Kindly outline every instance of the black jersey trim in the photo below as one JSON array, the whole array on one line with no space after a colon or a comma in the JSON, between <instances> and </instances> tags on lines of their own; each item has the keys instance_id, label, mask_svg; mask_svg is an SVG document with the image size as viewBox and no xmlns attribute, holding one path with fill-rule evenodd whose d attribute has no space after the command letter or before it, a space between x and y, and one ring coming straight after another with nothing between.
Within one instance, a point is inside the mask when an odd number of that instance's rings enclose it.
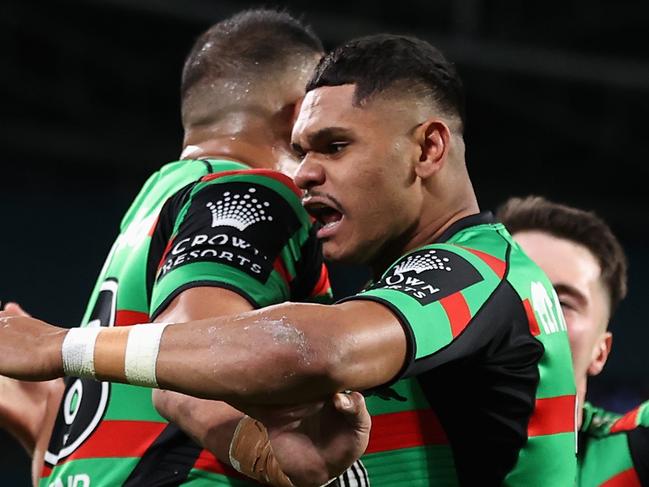
<instances>
[{"instance_id":1,"label":"black jersey trim","mask_svg":"<svg viewBox=\"0 0 649 487\"><path fill-rule=\"evenodd\" d=\"M161 302L150 316L150 320L154 321L156 317L164 311L175 298L183 292L190 289L198 287L214 287L226 289L234 292L248 301L255 310L261 308L260 304L256 302L254 298L240 288L232 285L232 284L216 280L198 280L189 282L177 288L171 293Z\"/></svg>"},{"instance_id":2,"label":"black jersey trim","mask_svg":"<svg viewBox=\"0 0 649 487\"><path fill-rule=\"evenodd\" d=\"M649 486L649 427L642 426L638 426L627 433L627 437L629 448L633 463L635 469L642 486Z\"/></svg>"},{"instance_id":3,"label":"black jersey trim","mask_svg":"<svg viewBox=\"0 0 649 487\"><path fill-rule=\"evenodd\" d=\"M168 487L181 485L187 478L202 450L200 446L174 424L168 424L156 439L147 449L123 485L125 487Z\"/></svg>"},{"instance_id":4,"label":"black jersey trim","mask_svg":"<svg viewBox=\"0 0 649 487\"><path fill-rule=\"evenodd\" d=\"M407 348L404 363L402 367L393 379L382 385L365 392L371 392L377 389L382 389L393 385L400 380L415 362L416 352L416 341L414 332L408 320L402 312L391 302L383 298L371 295L354 295L338 301L336 304L352 301L371 301L381 304L389 309L397 319L401 325L406 335Z\"/></svg>"},{"instance_id":5,"label":"black jersey trim","mask_svg":"<svg viewBox=\"0 0 649 487\"><path fill-rule=\"evenodd\" d=\"M467 216L460 219L455 222L440 235L433 243L445 243L456 234L465 229L471 227L486 224L490 224L497 223L493 215L490 211L485 211L479 213Z\"/></svg>"},{"instance_id":6,"label":"black jersey trim","mask_svg":"<svg viewBox=\"0 0 649 487\"><path fill-rule=\"evenodd\" d=\"M212 164L209 160L203 159L201 159L201 161L206 167L208 171L208 174L214 173L214 169Z\"/></svg>"}]
</instances>

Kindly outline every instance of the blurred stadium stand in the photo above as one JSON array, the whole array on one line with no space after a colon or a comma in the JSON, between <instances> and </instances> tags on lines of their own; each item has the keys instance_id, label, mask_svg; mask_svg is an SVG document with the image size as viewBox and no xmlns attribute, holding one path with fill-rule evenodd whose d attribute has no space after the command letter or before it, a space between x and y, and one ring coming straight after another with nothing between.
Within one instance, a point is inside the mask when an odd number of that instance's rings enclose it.
<instances>
[{"instance_id":1,"label":"blurred stadium stand","mask_svg":"<svg viewBox=\"0 0 649 487\"><path fill-rule=\"evenodd\" d=\"M509 196L535 193L599 212L612 226L628 251L631 267L630 294L614 321L615 345L606 373L592 382L591 396L602 404L622 411L649 396L649 355L643 348L649 341L649 323L643 308L649 291L645 272L649 273L649 249L647 245L649 157L646 129L649 109L649 4L641 1L549 0L542 2L510 2L503 0L424 0L389 3L364 0L352 2L281 2L294 13L303 13L329 48L351 37L383 31L412 34L428 39L457 63L468 93L467 159L483 208L492 208ZM114 237L120 217L146 177L160 165L177 157L182 139L178 110L178 87L182 61L194 38L207 26L239 10L259 3L212 0L88 0L48 2L5 0L0 5L0 157L1 179L0 300L17 300L37 316L71 327L79 322L92 285ZM28 463L20 448L0 435L0 485L27 485ZM343 293L349 293L364 280L363 270L336 269L333 274Z\"/></svg>"}]
</instances>

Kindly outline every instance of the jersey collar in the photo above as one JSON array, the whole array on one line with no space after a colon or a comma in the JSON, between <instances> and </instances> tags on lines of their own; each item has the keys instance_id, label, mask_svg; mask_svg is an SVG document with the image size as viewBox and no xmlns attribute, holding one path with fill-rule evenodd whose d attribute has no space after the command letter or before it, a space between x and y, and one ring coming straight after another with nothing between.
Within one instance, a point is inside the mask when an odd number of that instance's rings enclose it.
<instances>
[{"instance_id":1,"label":"jersey collar","mask_svg":"<svg viewBox=\"0 0 649 487\"><path fill-rule=\"evenodd\" d=\"M440 235L435 241L437 243L442 243L447 241L456 234L465 229L471 227L484 224L492 224L496 222L493 214L489 211L482 212L464 217L455 222Z\"/></svg>"}]
</instances>

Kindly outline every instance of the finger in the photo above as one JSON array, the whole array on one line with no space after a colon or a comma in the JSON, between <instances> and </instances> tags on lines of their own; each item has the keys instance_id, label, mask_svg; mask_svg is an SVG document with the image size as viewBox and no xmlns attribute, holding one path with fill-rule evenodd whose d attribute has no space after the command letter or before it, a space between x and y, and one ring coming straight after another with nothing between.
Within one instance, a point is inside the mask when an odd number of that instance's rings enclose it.
<instances>
[{"instance_id":1,"label":"finger","mask_svg":"<svg viewBox=\"0 0 649 487\"><path fill-rule=\"evenodd\" d=\"M371 419L366 407L364 396L360 392L355 392L338 393L334 395L332 401L336 410L345 415L350 423L355 424L359 427L369 427L371 423Z\"/></svg>"},{"instance_id":2,"label":"finger","mask_svg":"<svg viewBox=\"0 0 649 487\"><path fill-rule=\"evenodd\" d=\"M31 316L17 303L13 302L9 302L5 304L4 309L7 312L14 315L25 316Z\"/></svg>"}]
</instances>

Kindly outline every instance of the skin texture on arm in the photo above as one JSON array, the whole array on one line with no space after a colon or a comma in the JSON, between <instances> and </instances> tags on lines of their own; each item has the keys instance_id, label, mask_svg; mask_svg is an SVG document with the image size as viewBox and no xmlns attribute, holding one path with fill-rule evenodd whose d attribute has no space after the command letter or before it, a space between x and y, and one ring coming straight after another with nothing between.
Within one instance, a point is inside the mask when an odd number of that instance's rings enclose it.
<instances>
[{"instance_id":1,"label":"skin texture on arm","mask_svg":"<svg viewBox=\"0 0 649 487\"><path fill-rule=\"evenodd\" d=\"M202 397L223 400L237 404L264 405L301 403L319 399L344 389L363 390L383 384L393 379L403 366L406 354L406 338L402 327L394 315L382 305L365 301L353 301L333 306L286 303L232 317L197 321L167 327L163 335L157 362L157 375L160 386ZM102 366L101 356L111 357L111 342L97 339L96 358L97 374L112 380L124 380L121 371Z\"/></svg>"},{"instance_id":2,"label":"skin texture on arm","mask_svg":"<svg viewBox=\"0 0 649 487\"><path fill-rule=\"evenodd\" d=\"M224 402L205 400L174 392L155 389L153 393L154 405L161 415L178 426L195 441L212 452L221 461L229 462L228 455L230 440L243 414ZM165 310L156 318L155 322L174 323L240 313L252 310L251 304L241 296L226 289L215 287L197 287L185 291L175 298Z\"/></svg>"},{"instance_id":3,"label":"skin texture on arm","mask_svg":"<svg viewBox=\"0 0 649 487\"><path fill-rule=\"evenodd\" d=\"M333 401L278 409L254 408L246 412L261 420L268 428L268 436L260 434L248 439L257 442L270 437L272 449L281 469L299 486L320 485L339 473L365 451L369 437L370 419L365 407L362 395L355 393L349 396L343 394L335 395ZM229 464L230 442L244 413L223 402L201 399L170 391L153 390L154 405L160 414L176 424L186 433L222 461ZM239 295L226 289L211 287L199 287L184 291L157 317L156 322L170 322L187 321L203 317L242 313L251 309L250 303Z\"/></svg>"},{"instance_id":4,"label":"skin texture on arm","mask_svg":"<svg viewBox=\"0 0 649 487\"><path fill-rule=\"evenodd\" d=\"M308 304L285 303L231 317L215 318L167 326L162 336L156 368L159 387L200 397L247 405L297 404L321 399L341 390L363 390L385 384L394 378L402 368L406 357L407 345L405 332L395 315L384 306L375 302L355 300L332 306ZM23 380L47 380L63 376L62 345L68 331L33 318L8 316L0 311L0 374ZM94 349L95 372L98 379L125 383L124 362L125 347L131 327L126 326L100 330Z\"/></svg>"}]
</instances>

